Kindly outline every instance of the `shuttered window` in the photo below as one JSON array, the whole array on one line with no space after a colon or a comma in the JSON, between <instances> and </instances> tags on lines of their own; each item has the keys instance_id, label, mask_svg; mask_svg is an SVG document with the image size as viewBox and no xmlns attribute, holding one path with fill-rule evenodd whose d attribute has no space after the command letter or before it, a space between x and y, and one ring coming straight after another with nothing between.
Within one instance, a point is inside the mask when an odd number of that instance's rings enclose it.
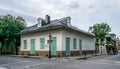
<instances>
[{"instance_id":1,"label":"shuttered window","mask_svg":"<svg viewBox=\"0 0 120 69\"><path fill-rule=\"evenodd\" d=\"M73 39L73 48L76 49L76 39Z\"/></svg>"},{"instance_id":2,"label":"shuttered window","mask_svg":"<svg viewBox=\"0 0 120 69\"><path fill-rule=\"evenodd\" d=\"M40 49L45 49L45 39L44 38L40 38Z\"/></svg>"},{"instance_id":3,"label":"shuttered window","mask_svg":"<svg viewBox=\"0 0 120 69\"><path fill-rule=\"evenodd\" d=\"M27 40L25 40L23 41L24 49L27 49Z\"/></svg>"}]
</instances>

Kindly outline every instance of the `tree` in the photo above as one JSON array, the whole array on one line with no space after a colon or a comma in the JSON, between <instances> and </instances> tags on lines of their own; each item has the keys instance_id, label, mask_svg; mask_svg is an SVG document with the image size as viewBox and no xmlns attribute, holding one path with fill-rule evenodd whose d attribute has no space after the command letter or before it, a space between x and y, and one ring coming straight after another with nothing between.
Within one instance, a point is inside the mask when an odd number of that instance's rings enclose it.
<instances>
[{"instance_id":1,"label":"tree","mask_svg":"<svg viewBox=\"0 0 120 69\"><path fill-rule=\"evenodd\" d=\"M95 34L96 39L96 43L97 45L100 39L101 44L104 39L107 33L108 35L108 33L112 31L111 30L110 26L106 23L102 23L100 24L94 24L93 26L89 27L90 32L94 34Z\"/></svg>"},{"instance_id":2,"label":"tree","mask_svg":"<svg viewBox=\"0 0 120 69\"><path fill-rule=\"evenodd\" d=\"M20 16L16 17L12 16L8 14L9 15L0 16L0 41L2 44L1 49L0 49L2 53L3 47L10 50L12 55L13 53L14 48L16 48L17 49L20 44L20 31L24 29L25 27L26 29L26 24L24 19L21 17Z\"/></svg>"}]
</instances>

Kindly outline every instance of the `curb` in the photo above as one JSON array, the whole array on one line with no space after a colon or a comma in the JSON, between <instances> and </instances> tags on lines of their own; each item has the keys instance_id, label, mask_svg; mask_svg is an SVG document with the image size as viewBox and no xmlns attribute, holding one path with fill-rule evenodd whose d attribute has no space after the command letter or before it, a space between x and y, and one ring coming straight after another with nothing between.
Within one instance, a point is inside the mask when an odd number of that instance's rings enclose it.
<instances>
[{"instance_id":1,"label":"curb","mask_svg":"<svg viewBox=\"0 0 120 69\"><path fill-rule=\"evenodd\" d=\"M41 59L45 59L49 57L36 56L31 56L23 55L25 56L21 55L11 55L11 57L17 57L24 58L28 58Z\"/></svg>"},{"instance_id":2,"label":"curb","mask_svg":"<svg viewBox=\"0 0 120 69\"><path fill-rule=\"evenodd\" d=\"M90 57L85 56L77 56L75 57L64 57L64 59L71 59L75 60L86 59Z\"/></svg>"}]
</instances>

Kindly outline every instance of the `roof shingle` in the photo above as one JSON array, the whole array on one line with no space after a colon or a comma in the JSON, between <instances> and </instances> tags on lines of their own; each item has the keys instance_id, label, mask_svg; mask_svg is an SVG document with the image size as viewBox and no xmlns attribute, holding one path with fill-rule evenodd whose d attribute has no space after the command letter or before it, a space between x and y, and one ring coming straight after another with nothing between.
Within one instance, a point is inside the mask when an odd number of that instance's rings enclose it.
<instances>
[{"instance_id":1,"label":"roof shingle","mask_svg":"<svg viewBox=\"0 0 120 69\"><path fill-rule=\"evenodd\" d=\"M65 18L53 20L49 22L51 23L40 27L36 26L39 24L36 24L32 26L28 27L25 29L21 31L21 34L33 31L39 30L43 30L44 28L44 30L48 28L52 28L63 27L77 31L91 36L95 36L93 34L82 30L78 28L71 25L68 25L67 20L68 17L65 17Z\"/></svg>"}]
</instances>

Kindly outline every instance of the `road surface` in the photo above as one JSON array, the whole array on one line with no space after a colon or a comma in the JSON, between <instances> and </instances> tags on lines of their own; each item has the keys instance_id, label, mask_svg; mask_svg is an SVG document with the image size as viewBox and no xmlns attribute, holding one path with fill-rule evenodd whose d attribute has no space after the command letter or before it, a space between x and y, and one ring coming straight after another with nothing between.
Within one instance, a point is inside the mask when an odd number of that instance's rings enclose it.
<instances>
[{"instance_id":1,"label":"road surface","mask_svg":"<svg viewBox=\"0 0 120 69\"><path fill-rule=\"evenodd\" d=\"M25 58L18 57L4 56L0 56L0 69L120 69L120 54L116 55L105 55L94 57L89 58L85 60L75 60L69 59L59 58L45 59L47 58L43 59Z\"/></svg>"}]
</instances>

